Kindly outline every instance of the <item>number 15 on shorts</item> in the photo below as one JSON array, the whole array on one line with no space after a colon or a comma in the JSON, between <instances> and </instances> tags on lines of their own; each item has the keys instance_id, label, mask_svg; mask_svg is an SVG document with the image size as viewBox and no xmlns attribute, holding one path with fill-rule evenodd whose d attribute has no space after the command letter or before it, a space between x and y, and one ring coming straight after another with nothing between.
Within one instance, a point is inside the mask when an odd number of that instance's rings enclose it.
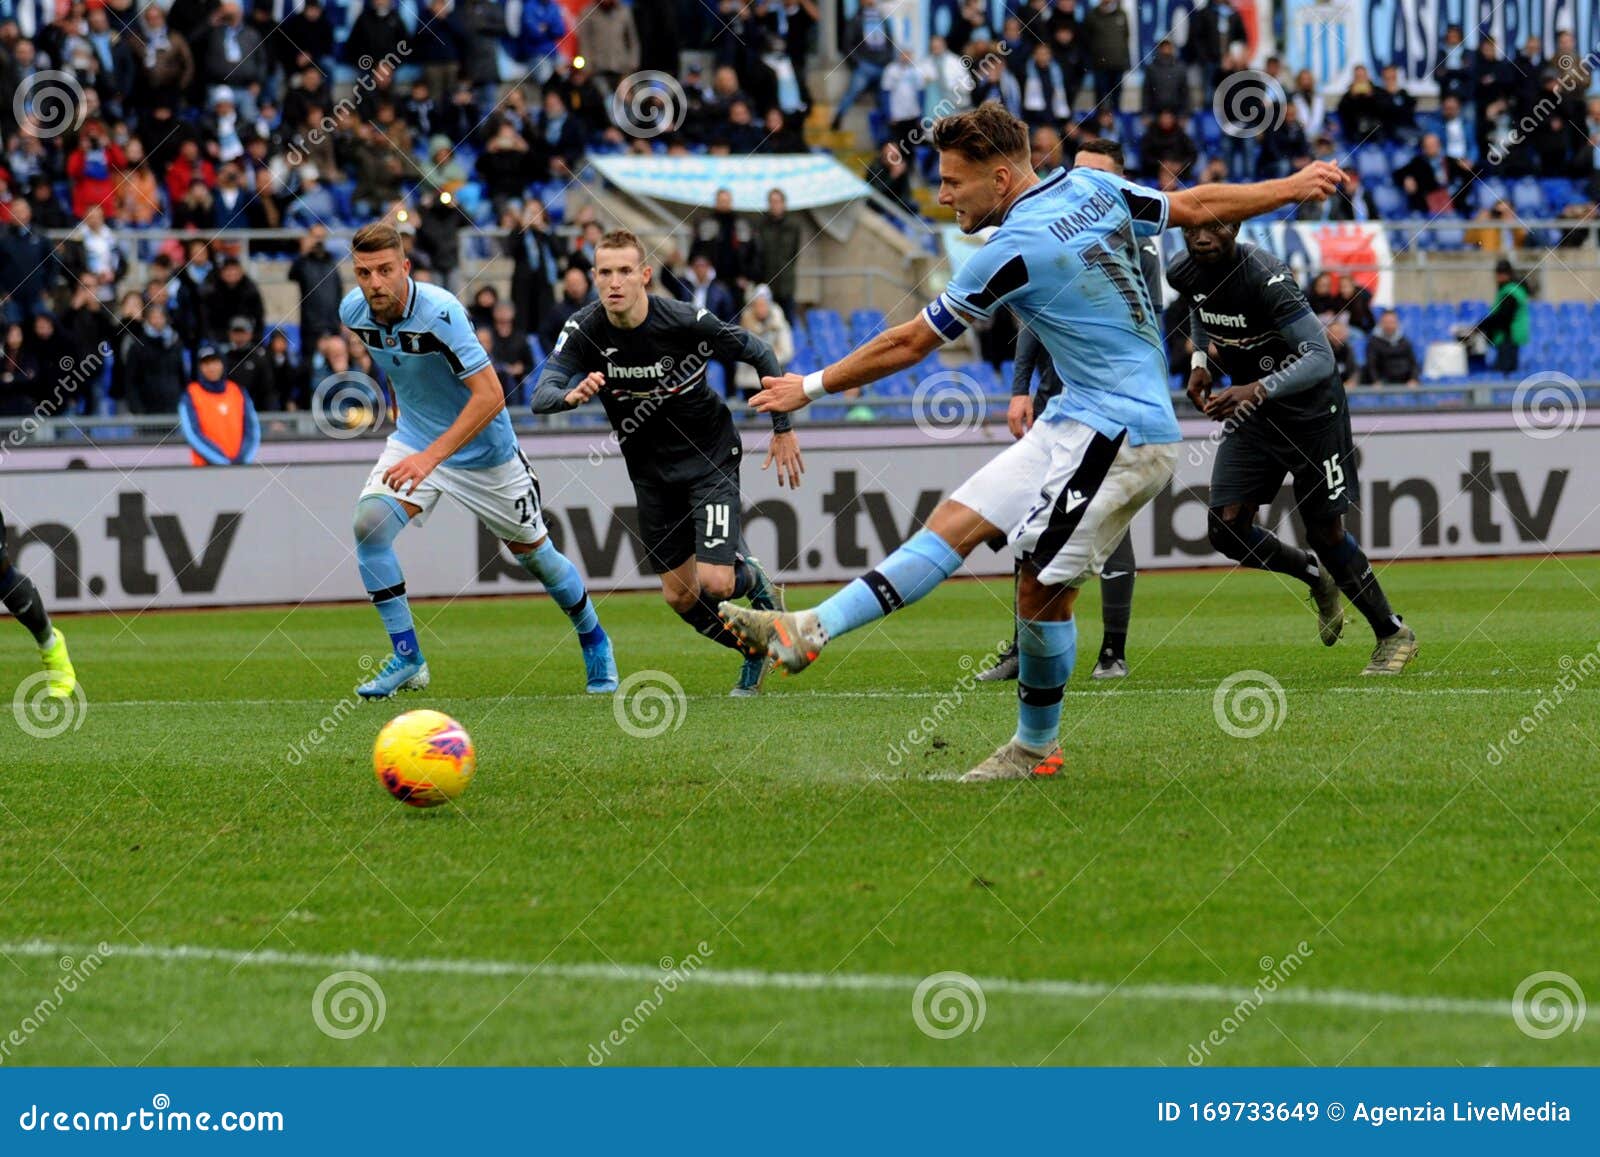
<instances>
[{"instance_id":1,"label":"number 15 on shorts","mask_svg":"<svg viewBox=\"0 0 1600 1157\"><path fill-rule=\"evenodd\" d=\"M728 539L730 532L730 503L709 503L704 507L705 525L703 537L705 546L709 548L723 545Z\"/></svg>"},{"instance_id":2,"label":"number 15 on shorts","mask_svg":"<svg viewBox=\"0 0 1600 1157\"><path fill-rule=\"evenodd\" d=\"M1340 460L1340 456L1336 455L1328 458L1323 464L1327 485L1329 500L1338 498L1343 492L1345 488L1345 475Z\"/></svg>"}]
</instances>

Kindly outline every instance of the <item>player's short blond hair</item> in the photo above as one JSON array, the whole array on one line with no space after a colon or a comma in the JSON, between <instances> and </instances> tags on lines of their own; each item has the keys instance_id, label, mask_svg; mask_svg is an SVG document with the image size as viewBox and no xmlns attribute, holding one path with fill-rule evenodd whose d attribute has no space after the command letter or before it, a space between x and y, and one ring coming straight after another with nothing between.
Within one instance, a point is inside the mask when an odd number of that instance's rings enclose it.
<instances>
[{"instance_id":1,"label":"player's short blond hair","mask_svg":"<svg viewBox=\"0 0 1600 1157\"><path fill-rule=\"evenodd\" d=\"M378 221L367 225L357 230L351 238L352 251L360 253L372 253L395 249L404 252L404 245L401 235L396 227L386 221Z\"/></svg>"},{"instance_id":2,"label":"player's short blond hair","mask_svg":"<svg viewBox=\"0 0 1600 1157\"><path fill-rule=\"evenodd\" d=\"M639 261L643 263L646 256L644 247L639 237L631 231L618 229L605 233L595 245L596 252L602 249L609 249L613 250L629 248L635 249L639 256Z\"/></svg>"}]
</instances>

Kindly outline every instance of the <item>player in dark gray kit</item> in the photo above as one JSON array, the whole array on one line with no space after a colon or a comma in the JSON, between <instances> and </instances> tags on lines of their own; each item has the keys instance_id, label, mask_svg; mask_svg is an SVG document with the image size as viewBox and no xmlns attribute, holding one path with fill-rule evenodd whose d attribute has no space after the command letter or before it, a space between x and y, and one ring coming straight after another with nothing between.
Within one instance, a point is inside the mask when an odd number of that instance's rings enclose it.
<instances>
[{"instance_id":1,"label":"player in dark gray kit","mask_svg":"<svg viewBox=\"0 0 1600 1157\"><path fill-rule=\"evenodd\" d=\"M1128 674L1125 651L1136 575L1136 562L1130 534L1124 534L1100 570L1102 642L1091 677L1097 679L1122 678ZM1042 344L1019 320L1012 378L1012 398L1007 423L1013 436L1020 439L1061 388L1061 382ZM1072 166L1101 169L1117 176L1124 176L1124 157L1121 145L1114 141L1094 139L1080 146ZM1160 315L1162 294L1160 248L1155 237L1139 242L1141 274L1155 311ZM977 676L982 681L1009 681L1018 678L1019 660L1015 639L1001 652L995 665ZM1032 388L1036 372L1039 382L1037 392Z\"/></svg>"},{"instance_id":2,"label":"player in dark gray kit","mask_svg":"<svg viewBox=\"0 0 1600 1157\"><path fill-rule=\"evenodd\" d=\"M1184 229L1187 252L1173 261L1166 278L1187 303L1195 351L1187 391L1195 406L1225 427L1213 466L1208 517L1209 540L1216 550L1240 564L1292 576L1310 586L1322 643L1333 646L1343 629L1342 592L1371 625L1378 640L1364 675L1396 675L1417 655L1416 633L1393 613L1368 560L1342 521L1358 486L1346 394L1326 334L1289 268L1270 253L1237 241L1237 226L1212 224ZM1259 506L1273 502L1287 474L1292 480L1295 503L1313 553L1290 546L1254 521ZM1212 392L1222 373L1232 384ZM1207 351L1216 349L1215 369Z\"/></svg>"},{"instance_id":3,"label":"player in dark gray kit","mask_svg":"<svg viewBox=\"0 0 1600 1157\"><path fill-rule=\"evenodd\" d=\"M595 246L594 277L600 300L578 311L566 322L537 380L533 408L538 413L562 412L598 397L607 412L636 493L640 536L649 564L661 577L663 598L695 631L745 656L733 695L757 695L772 662L765 654L750 657L717 615L719 601L745 597L755 609L782 610L782 596L755 558L740 553L742 502L738 475L743 444L726 403L706 384L706 364L717 359L743 361L765 376L781 376L784 370L770 347L754 335L689 304L648 294L651 272L638 237L621 231L608 234ZM776 413L765 468L776 461L780 485L797 487L804 467L788 415Z\"/></svg>"},{"instance_id":4,"label":"player in dark gray kit","mask_svg":"<svg viewBox=\"0 0 1600 1157\"><path fill-rule=\"evenodd\" d=\"M44 691L49 698L65 700L73 697L79 686L67 649L64 634L53 625L37 589L28 577L14 566L7 549L7 530L4 518L0 513L0 603L34 637L44 669ZM20 690L14 704L19 723L25 714ZM36 675L24 684L31 685Z\"/></svg>"}]
</instances>

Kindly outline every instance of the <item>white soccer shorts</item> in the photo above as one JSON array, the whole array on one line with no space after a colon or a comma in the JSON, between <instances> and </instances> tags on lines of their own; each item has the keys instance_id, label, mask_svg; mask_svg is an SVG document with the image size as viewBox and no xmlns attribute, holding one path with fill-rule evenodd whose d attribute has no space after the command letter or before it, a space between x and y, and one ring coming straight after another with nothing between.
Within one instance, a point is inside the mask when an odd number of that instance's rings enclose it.
<instances>
[{"instance_id":1,"label":"white soccer shorts","mask_svg":"<svg viewBox=\"0 0 1600 1157\"><path fill-rule=\"evenodd\" d=\"M411 521L421 526L443 495L447 495L470 512L502 541L531 544L546 536L538 477L521 451L503 464L481 468L438 467L409 494L391 488L383 479L385 472L393 465L416 451L390 438L361 491L361 497L379 495L398 499L421 508Z\"/></svg>"},{"instance_id":2,"label":"white soccer shorts","mask_svg":"<svg viewBox=\"0 0 1600 1157\"><path fill-rule=\"evenodd\" d=\"M1129 445L1125 436L1110 440L1087 425L1069 419L1055 422L1036 421L1027 434L965 481L950 497L1004 531L1016 557L1031 561L1044 584L1074 586L1099 573L1134 517L1172 478L1179 451L1178 443Z\"/></svg>"}]
</instances>

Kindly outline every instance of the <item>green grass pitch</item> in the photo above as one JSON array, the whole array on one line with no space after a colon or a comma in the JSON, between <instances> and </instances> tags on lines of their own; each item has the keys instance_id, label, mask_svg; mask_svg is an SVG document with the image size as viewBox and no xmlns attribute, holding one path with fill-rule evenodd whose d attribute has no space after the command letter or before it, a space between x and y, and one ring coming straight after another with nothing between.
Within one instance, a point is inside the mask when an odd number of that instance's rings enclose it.
<instances>
[{"instance_id":1,"label":"green grass pitch","mask_svg":"<svg viewBox=\"0 0 1600 1157\"><path fill-rule=\"evenodd\" d=\"M668 671L686 695L654 701L667 730L647 739L623 730L610 699L577 695L582 669L565 620L542 598L421 604L417 611L434 686L390 704L350 706L360 656L386 652L376 616L365 606L83 617L63 622L89 699L79 727L50 740L15 734L0 785L0 1064L1168 1064L1600 1064L1600 1033L1562 1027L1558 1005L1536 1005L1530 1034L1510 1014L1518 986L1545 971L1600 996L1600 729L1593 664L1600 559L1545 559L1393 565L1382 574L1396 606L1420 632L1421 659L1399 680L1362 680L1371 633L1355 618L1336 649L1317 645L1310 609L1277 576L1215 572L1140 576L1127 680L1109 689L1086 678L1100 633L1095 589L1080 601L1080 661L1064 707L1065 772L1049 781L970 786L951 781L1011 734L1013 688L972 683L970 666L1008 632L1008 583L954 583L889 621L840 640L803 676L772 679L760 701L727 699L737 659L695 637L652 595L607 596L601 606L624 672ZM373 780L369 749L384 720L425 704L456 715L476 738L479 775L458 807L419 812L394 803ZM343 970L365 972L382 993L383 1022L348 1038L324 1032L312 1010L320 985ZM915 1016L917 983L943 971L976 977L964 1021L954 996ZM1214 709L1219 684L1254 671L1248 690L1225 732ZM8 633L0 655L13 687L32 669L25 637ZM100 941L113 952L64 993L65 975Z\"/></svg>"}]
</instances>

